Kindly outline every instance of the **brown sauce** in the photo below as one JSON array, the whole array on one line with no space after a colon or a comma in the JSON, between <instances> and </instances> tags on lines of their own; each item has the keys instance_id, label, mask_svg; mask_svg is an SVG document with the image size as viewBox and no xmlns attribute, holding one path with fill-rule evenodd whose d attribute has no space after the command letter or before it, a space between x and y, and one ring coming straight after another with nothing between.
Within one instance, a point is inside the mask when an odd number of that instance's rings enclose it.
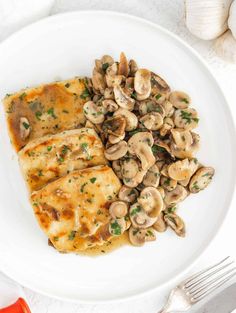
<instances>
[{"instance_id":1,"label":"brown sauce","mask_svg":"<svg viewBox=\"0 0 236 313\"><path fill-rule=\"evenodd\" d=\"M90 248L83 251L78 252L79 255L92 256L100 256L111 252L125 245L129 245L130 244L128 236L128 232L126 231L125 233L118 237L115 237L110 240L104 244L105 245Z\"/></svg>"}]
</instances>

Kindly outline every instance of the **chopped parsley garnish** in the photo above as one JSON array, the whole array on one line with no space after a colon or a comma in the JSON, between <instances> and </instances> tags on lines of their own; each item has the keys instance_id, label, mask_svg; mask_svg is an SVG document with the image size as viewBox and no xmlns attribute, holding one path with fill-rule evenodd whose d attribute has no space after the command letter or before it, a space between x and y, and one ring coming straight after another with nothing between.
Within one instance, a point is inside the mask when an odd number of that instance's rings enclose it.
<instances>
[{"instance_id":1,"label":"chopped parsley garnish","mask_svg":"<svg viewBox=\"0 0 236 313\"><path fill-rule=\"evenodd\" d=\"M81 146L82 151L87 154L87 160L91 160L92 158L89 152L88 147L88 143L84 142L85 143L81 143L80 148Z\"/></svg>"},{"instance_id":2,"label":"chopped parsley garnish","mask_svg":"<svg viewBox=\"0 0 236 313\"><path fill-rule=\"evenodd\" d=\"M140 231L137 229L135 230L133 230L133 236L134 236Z\"/></svg>"},{"instance_id":3,"label":"chopped parsley garnish","mask_svg":"<svg viewBox=\"0 0 236 313\"><path fill-rule=\"evenodd\" d=\"M24 122L23 121L23 125L25 129L29 129L30 125L28 123Z\"/></svg>"},{"instance_id":4,"label":"chopped parsley garnish","mask_svg":"<svg viewBox=\"0 0 236 313\"><path fill-rule=\"evenodd\" d=\"M59 157L58 160L61 164L62 163L64 162L64 158L63 157Z\"/></svg>"},{"instance_id":5,"label":"chopped parsley garnish","mask_svg":"<svg viewBox=\"0 0 236 313\"><path fill-rule=\"evenodd\" d=\"M204 177L211 176L211 174L209 173L207 173L201 176Z\"/></svg>"},{"instance_id":6,"label":"chopped parsley garnish","mask_svg":"<svg viewBox=\"0 0 236 313\"><path fill-rule=\"evenodd\" d=\"M63 145L63 147L61 151L61 152L63 156L67 154L65 153L69 152L67 151L70 150L68 146L67 145Z\"/></svg>"},{"instance_id":7,"label":"chopped parsley garnish","mask_svg":"<svg viewBox=\"0 0 236 313\"><path fill-rule=\"evenodd\" d=\"M135 99L136 101L137 99L137 93L135 91L131 94L131 98Z\"/></svg>"},{"instance_id":8,"label":"chopped parsley garnish","mask_svg":"<svg viewBox=\"0 0 236 313\"><path fill-rule=\"evenodd\" d=\"M185 104L189 104L189 102L187 98L182 98L181 101L187 103Z\"/></svg>"},{"instance_id":9,"label":"chopped parsley garnish","mask_svg":"<svg viewBox=\"0 0 236 313\"><path fill-rule=\"evenodd\" d=\"M130 212L130 216L133 216L141 211L141 208L142 207L138 206L135 208Z\"/></svg>"},{"instance_id":10,"label":"chopped parsley garnish","mask_svg":"<svg viewBox=\"0 0 236 313\"><path fill-rule=\"evenodd\" d=\"M47 151L51 151L52 150L52 146L47 146Z\"/></svg>"},{"instance_id":11,"label":"chopped parsley garnish","mask_svg":"<svg viewBox=\"0 0 236 313\"><path fill-rule=\"evenodd\" d=\"M199 190L200 189L198 185L197 186L197 182L196 181L193 185L193 189Z\"/></svg>"},{"instance_id":12,"label":"chopped parsley garnish","mask_svg":"<svg viewBox=\"0 0 236 313\"><path fill-rule=\"evenodd\" d=\"M85 182L84 185L83 183L80 189L80 192L83 193L84 191L85 186L89 183Z\"/></svg>"},{"instance_id":13,"label":"chopped parsley garnish","mask_svg":"<svg viewBox=\"0 0 236 313\"><path fill-rule=\"evenodd\" d=\"M159 92L155 97L157 100L161 98L162 96Z\"/></svg>"},{"instance_id":14,"label":"chopped parsley garnish","mask_svg":"<svg viewBox=\"0 0 236 313\"><path fill-rule=\"evenodd\" d=\"M136 129L132 131L130 131L128 132L129 136L133 136L135 134L139 132L142 132L143 130L139 128L137 129Z\"/></svg>"},{"instance_id":15,"label":"chopped parsley garnish","mask_svg":"<svg viewBox=\"0 0 236 313\"><path fill-rule=\"evenodd\" d=\"M196 122L200 121L198 120L200 119L192 117L192 113L190 112L188 112L181 110L181 114L180 115L182 119L186 120L186 123L189 124L190 124L192 120Z\"/></svg>"},{"instance_id":16,"label":"chopped parsley garnish","mask_svg":"<svg viewBox=\"0 0 236 313\"><path fill-rule=\"evenodd\" d=\"M97 212L97 215L101 215L102 213L103 212L99 209Z\"/></svg>"},{"instance_id":17,"label":"chopped parsley garnish","mask_svg":"<svg viewBox=\"0 0 236 313\"><path fill-rule=\"evenodd\" d=\"M168 213L174 213L176 211L177 207L170 207L167 209Z\"/></svg>"},{"instance_id":18,"label":"chopped parsley garnish","mask_svg":"<svg viewBox=\"0 0 236 313\"><path fill-rule=\"evenodd\" d=\"M98 178L94 177L90 179L90 181L91 183L95 183L96 179Z\"/></svg>"},{"instance_id":19,"label":"chopped parsley garnish","mask_svg":"<svg viewBox=\"0 0 236 313\"><path fill-rule=\"evenodd\" d=\"M170 178L168 178L164 181L164 185L165 185L169 186L170 184Z\"/></svg>"},{"instance_id":20,"label":"chopped parsley garnish","mask_svg":"<svg viewBox=\"0 0 236 313\"><path fill-rule=\"evenodd\" d=\"M164 148L154 144L151 149L152 149L152 151L154 154L160 152L165 153L163 152L167 152L166 151Z\"/></svg>"},{"instance_id":21,"label":"chopped parsley garnish","mask_svg":"<svg viewBox=\"0 0 236 313\"><path fill-rule=\"evenodd\" d=\"M62 112L68 114L69 112L69 111L64 109Z\"/></svg>"},{"instance_id":22,"label":"chopped parsley garnish","mask_svg":"<svg viewBox=\"0 0 236 313\"><path fill-rule=\"evenodd\" d=\"M49 114L47 115L51 115L55 120L57 117L54 112L54 108L50 108L51 109L48 109L47 113Z\"/></svg>"},{"instance_id":23,"label":"chopped parsley garnish","mask_svg":"<svg viewBox=\"0 0 236 313\"><path fill-rule=\"evenodd\" d=\"M102 70L105 71L107 71L105 70L109 67L109 63L106 63L102 64Z\"/></svg>"},{"instance_id":24,"label":"chopped parsley garnish","mask_svg":"<svg viewBox=\"0 0 236 313\"><path fill-rule=\"evenodd\" d=\"M154 236L153 232L151 230L147 230L146 235L149 236Z\"/></svg>"},{"instance_id":25,"label":"chopped parsley garnish","mask_svg":"<svg viewBox=\"0 0 236 313\"><path fill-rule=\"evenodd\" d=\"M41 120L42 112L38 111L36 113L35 111L35 115L38 120Z\"/></svg>"},{"instance_id":26,"label":"chopped parsley garnish","mask_svg":"<svg viewBox=\"0 0 236 313\"><path fill-rule=\"evenodd\" d=\"M54 241L58 241L59 239L59 237L55 236L54 235L54 239L53 237Z\"/></svg>"},{"instance_id":27,"label":"chopped parsley garnish","mask_svg":"<svg viewBox=\"0 0 236 313\"><path fill-rule=\"evenodd\" d=\"M193 158L194 163L197 164L198 162L197 158Z\"/></svg>"},{"instance_id":28,"label":"chopped parsley garnish","mask_svg":"<svg viewBox=\"0 0 236 313\"><path fill-rule=\"evenodd\" d=\"M66 83L65 86L67 88L71 87L70 86L70 83Z\"/></svg>"},{"instance_id":29,"label":"chopped parsley garnish","mask_svg":"<svg viewBox=\"0 0 236 313\"><path fill-rule=\"evenodd\" d=\"M111 228L114 235L121 235L121 227L116 219L112 224L111 222Z\"/></svg>"},{"instance_id":30,"label":"chopped parsley garnish","mask_svg":"<svg viewBox=\"0 0 236 313\"><path fill-rule=\"evenodd\" d=\"M107 197L108 200L112 200L112 196L110 195L108 196Z\"/></svg>"},{"instance_id":31,"label":"chopped parsley garnish","mask_svg":"<svg viewBox=\"0 0 236 313\"><path fill-rule=\"evenodd\" d=\"M90 95L89 91L86 87L81 94L80 97L81 99L85 99L90 96Z\"/></svg>"},{"instance_id":32,"label":"chopped parsley garnish","mask_svg":"<svg viewBox=\"0 0 236 313\"><path fill-rule=\"evenodd\" d=\"M76 232L77 231L71 231L68 237L69 240L73 240L75 238Z\"/></svg>"},{"instance_id":33,"label":"chopped parsley garnish","mask_svg":"<svg viewBox=\"0 0 236 313\"><path fill-rule=\"evenodd\" d=\"M42 170L39 170L38 172L38 176L44 176L42 172Z\"/></svg>"},{"instance_id":34,"label":"chopped parsley garnish","mask_svg":"<svg viewBox=\"0 0 236 313\"><path fill-rule=\"evenodd\" d=\"M19 98L21 101L25 98L27 94L24 92L19 96Z\"/></svg>"}]
</instances>

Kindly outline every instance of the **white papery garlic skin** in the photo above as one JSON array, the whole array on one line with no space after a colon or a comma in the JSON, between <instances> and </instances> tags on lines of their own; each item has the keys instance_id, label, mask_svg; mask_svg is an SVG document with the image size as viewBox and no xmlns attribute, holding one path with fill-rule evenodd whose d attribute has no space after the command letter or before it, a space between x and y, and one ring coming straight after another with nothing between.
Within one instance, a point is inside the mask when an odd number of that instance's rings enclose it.
<instances>
[{"instance_id":1,"label":"white papery garlic skin","mask_svg":"<svg viewBox=\"0 0 236 313\"><path fill-rule=\"evenodd\" d=\"M215 39L226 31L228 27L228 22L229 10L232 0L185 0L185 13L186 25L190 32L196 36L201 39L208 40Z\"/></svg>"},{"instance_id":2,"label":"white papery garlic skin","mask_svg":"<svg viewBox=\"0 0 236 313\"><path fill-rule=\"evenodd\" d=\"M236 63L236 40L233 36L231 30L229 30L226 32L216 40L215 46L215 50L218 56L222 57L224 59L229 62Z\"/></svg>"},{"instance_id":3,"label":"white papery garlic skin","mask_svg":"<svg viewBox=\"0 0 236 313\"><path fill-rule=\"evenodd\" d=\"M229 28L231 31L235 39L236 39L236 1L234 1L231 6L230 9L228 23Z\"/></svg>"}]
</instances>

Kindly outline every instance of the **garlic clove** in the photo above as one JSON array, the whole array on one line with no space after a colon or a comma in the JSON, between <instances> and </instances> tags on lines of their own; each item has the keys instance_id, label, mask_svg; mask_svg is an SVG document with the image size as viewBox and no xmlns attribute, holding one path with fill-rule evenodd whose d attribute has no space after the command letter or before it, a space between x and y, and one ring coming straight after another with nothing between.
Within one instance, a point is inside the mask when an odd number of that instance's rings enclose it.
<instances>
[{"instance_id":1,"label":"garlic clove","mask_svg":"<svg viewBox=\"0 0 236 313\"><path fill-rule=\"evenodd\" d=\"M231 6L230 9L228 23L229 29L231 30L232 34L236 40L236 1L234 1Z\"/></svg>"},{"instance_id":2,"label":"garlic clove","mask_svg":"<svg viewBox=\"0 0 236 313\"><path fill-rule=\"evenodd\" d=\"M196 36L201 39L208 40L214 39L221 35L227 30L228 26L227 22L229 14L229 10L232 0L185 0L185 6L186 14L185 12L186 25L190 32Z\"/></svg>"},{"instance_id":3,"label":"garlic clove","mask_svg":"<svg viewBox=\"0 0 236 313\"><path fill-rule=\"evenodd\" d=\"M236 63L236 40L233 36L231 31L229 30L226 32L216 40L215 46L215 50L218 56L222 57L224 59L229 62Z\"/></svg>"}]
</instances>

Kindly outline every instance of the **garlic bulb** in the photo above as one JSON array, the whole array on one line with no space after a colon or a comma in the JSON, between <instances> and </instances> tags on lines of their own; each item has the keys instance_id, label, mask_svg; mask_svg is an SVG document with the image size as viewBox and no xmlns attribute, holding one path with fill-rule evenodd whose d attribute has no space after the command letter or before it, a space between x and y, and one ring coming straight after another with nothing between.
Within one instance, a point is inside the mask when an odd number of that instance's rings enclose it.
<instances>
[{"instance_id":1,"label":"garlic bulb","mask_svg":"<svg viewBox=\"0 0 236 313\"><path fill-rule=\"evenodd\" d=\"M186 16L185 16L187 28L189 29L191 33L198 37L202 39L207 40L215 39L226 31L228 27L227 20L228 20L229 10L232 0L185 0L185 4Z\"/></svg>"},{"instance_id":2,"label":"garlic bulb","mask_svg":"<svg viewBox=\"0 0 236 313\"><path fill-rule=\"evenodd\" d=\"M215 46L215 50L218 55L224 59L230 62L236 62L236 40L233 36L231 31L229 30L226 32L216 40Z\"/></svg>"},{"instance_id":3,"label":"garlic bulb","mask_svg":"<svg viewBox=\"0 0 236 313\"><path fill-rule=\"evenodd\" d=\"M229 17L228 21L228 25L235 39L236 39L236 1L234 1L231 6L230 9Z\"/></svg>"}]
</instances>

